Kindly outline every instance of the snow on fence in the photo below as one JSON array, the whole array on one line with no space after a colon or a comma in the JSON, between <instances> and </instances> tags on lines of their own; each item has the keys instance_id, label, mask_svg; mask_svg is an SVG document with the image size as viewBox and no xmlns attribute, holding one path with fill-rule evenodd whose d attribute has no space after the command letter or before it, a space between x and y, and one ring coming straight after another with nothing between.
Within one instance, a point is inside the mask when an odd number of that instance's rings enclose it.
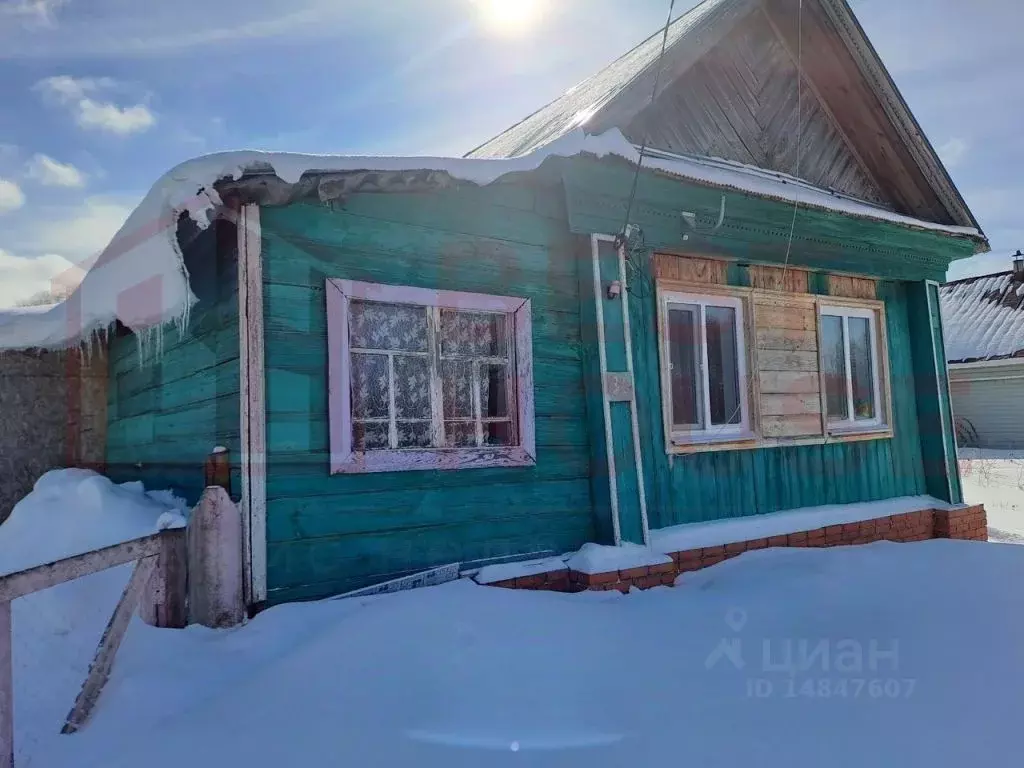
<instances>
[{"instance_id":1,"label":"snow on fence","mask_svg":"<svg viewBox=\"0 0 1024 768\"><path fill-rule=\"evenodd\" d=\"M116 566L135 562L135 568L103 634L86 679L63 728L62 733L73 733L87 721L108 677L118 648L137 606L144 621L159 627L181 628L187 625L186 596L186 550L185 529L171 529L24 570L0 577L0 768L14 768L13 640L11 603L15 599Z\"/></svg>"}]
</instances>

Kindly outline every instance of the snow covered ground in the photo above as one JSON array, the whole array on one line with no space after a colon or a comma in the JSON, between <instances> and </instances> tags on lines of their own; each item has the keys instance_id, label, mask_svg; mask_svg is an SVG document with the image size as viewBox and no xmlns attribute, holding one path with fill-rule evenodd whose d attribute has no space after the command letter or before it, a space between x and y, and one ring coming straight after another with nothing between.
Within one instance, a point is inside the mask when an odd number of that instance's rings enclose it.
<instances>
[{"instance_id":1,"label":"snow covered ground","mask_svg":"<svg viewBox=\"0 0 1024 768\"><path fill-rule=\"evenodd\" d=\"M49 760L33 755L59 730L83 682L101 634L130 575L131 565L91 575L14 601L16 718L22 766L50 766ZM69 469L48 472L37 481L33 491L16 505L9 519L0 526L0 576L153 533L160 528L184 525L185 502L166 491L146 492L141 483L116 484L91 470Z\"/></svg>"},{"instance_id":2,"label":"snow covered ground","mask_svg":"<svg viewBox=\"0 0 1024 768\"><path fill-rule=\"evenodd\" d=\"M18 692L58 696L59 706L27 708L17 700L20 766L164 767L242 765L251 768L287 766L579 766L587 768L685 764L704 766L1004 766L1019 763L1018 704L1024 691L1024 591L1007 586L1024 583L1024 548L975 542L935 541L828 549L778 549L753 552L684 578L682 585L623 596L616 593L555 594L511 591L479 586L467 580L388 596L287 605L267 611L236 630L160 630L133 623L93 721L77 736L57 735L73 692L53 687L54 667L84 675L84 659L73 650L96 641L65 634L45 658L16 644ZM112 604L117 584L97 583L64 600L64 608Z\"/></svg>"},{"instance_id":3,"label":"snow covered ground","mask_svg":"<svg viewBox=\"0 0 1024 768\"><path fill-rule=\"evenodd\" d=\"M1008 543L1024 544L1024 451L1014 451L960 448L958 452L965 502L972 504L984 504L987 512L990 540Z\"/></svg>"}]
</instances>

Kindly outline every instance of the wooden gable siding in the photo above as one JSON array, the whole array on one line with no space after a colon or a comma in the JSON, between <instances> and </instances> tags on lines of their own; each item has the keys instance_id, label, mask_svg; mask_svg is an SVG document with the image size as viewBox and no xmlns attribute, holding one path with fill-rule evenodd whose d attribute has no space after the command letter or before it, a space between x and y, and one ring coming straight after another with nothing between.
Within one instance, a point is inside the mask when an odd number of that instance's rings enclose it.
<instances>
[{"instance_id":1,"label":"wooden gable siding","mask_svg":"<svg viewBox=\"0 0 1024 768\"><path fill-rule=\"evenodd\" d=\"M637 392L651 528L765 513L808 506L852 503L925 493L925 481L918 424L906 291L903 282L880 283L879 297L884 299L892 381L894 438L853 442L834 442L744 450L713 451L668 457L664 448L654 300L631 302ZM806 420L808 432L821 433L817 381L807 380ZM805 345L797 337L783 342L767 336L757 342L810 353L813 344L809 335ZM772 404L762 403L762 417L772 423ZM791 411L798 398L787 395L783 408Z\"/></svg>"},{"instance_id":2,"label":"wooden gable siding","mask_svg":"<svg viewBox=\"0 0 1024 768\"><path fill-rule=\"evenodd\" d=\"M799 176L812 183L882 205L889 203L846 140L832 114L805 80L801 83L802 93L798 100L798 69L791 55L772 28L763 12L757 9L625 128L624 133L636 142L647 141L653 148L718 157Z\"/></svg>"},{"instance_id":3,"label":"wooden gable siding","mask_svg":"<svg viewBox=\"0 0 1024 768\"><path fill-rule=\"evenodd\" d=\"M886 192L889 201L897 210L928 221L953 224L951 214L924 175L865 75L851 54L830 16L818 3L801 3L797 0L761 0L764 12L791 52L797 49L799 34L803 40L803 69L813 88L830 106L837 122L858 152L867 171Z\"/></svg>"},{"instance_id":4,"label":"wooden gable siding","mask_svg":"<svg viewBox=\"0 0 1024 768\"><path fill-rule=\"evenodd\" d=\"M193 309L188 328L181 334L174 325L165 325L161 341L153 333L144 338L142 361L136 335L120 335L111 340L109 362L107 473L118 482L142 480L147 488L170 489L196 504L204 486L203 462L214 447L220 445L231 450L233 491L239 490L240 426L239 347L237 276L233 225L220 221L208 229L186 249L186 261L199 302Z\"/></svg>"},{"instance_id":5,"label":"wooden gable siding","mask_svg":"<svg viewBox=\"0 0 1024 768\"><path fill-rule=\"evenodd\" d=\"M560 192L519 185L494 185L486 188L421 195L362 195L335 209L306 205L262 209L266 338L268 587L270 603L334 594L429 566L539 552L565 553L594 538L590 485L589 447L582 375L578 282ZM325 281L329 277L378 283L526 297L532 301L537 461L536 467L330 475L329 461Z\"/></svg>"}]
</instances>

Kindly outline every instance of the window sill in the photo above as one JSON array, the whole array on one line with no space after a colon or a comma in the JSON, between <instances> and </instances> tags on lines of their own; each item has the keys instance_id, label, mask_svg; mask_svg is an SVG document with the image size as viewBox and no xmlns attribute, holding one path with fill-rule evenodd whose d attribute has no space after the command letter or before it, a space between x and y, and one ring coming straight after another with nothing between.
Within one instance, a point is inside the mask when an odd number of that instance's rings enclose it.
<instances>
[{"instance_id":1,"label":"window sill","mask_svg":"<svg viewBox=\"0 0 1024 768\"><path fill-rule=\"evenodd\" d=\"M758 444L758 437L755 433L747 431L711 437L704 436L688 437L673 437L668 446L668 454L681 454L714 451L723 451L756 448Z\"/></svg>"},{"instance_id":2,"label":"window sill","mask_svg":"<svg viewBox=\"0 0 1024 768\"><path fill-rule=\"evenodd\" d=\"M833 427L828 427L828 435L829 439L838 439L857 440L876 439L892 437L893 431L891 427L883 424L874 426L864 427L853 426Z\"/></svg>"},{"instance_id":3,"label":"window sill","mask_svg":"<svg viewBox=\"0 0 1024 768\"><path fill-rule=\"evenodd\" d=\"M496 467L531 467L536 465L536 458L523 447L495 447L489 448L412 450L373 451L363 453L355 452L345 455L331 455L331 474L359 474L410 471L452 470Z\"/></svg>"}]
</instances>

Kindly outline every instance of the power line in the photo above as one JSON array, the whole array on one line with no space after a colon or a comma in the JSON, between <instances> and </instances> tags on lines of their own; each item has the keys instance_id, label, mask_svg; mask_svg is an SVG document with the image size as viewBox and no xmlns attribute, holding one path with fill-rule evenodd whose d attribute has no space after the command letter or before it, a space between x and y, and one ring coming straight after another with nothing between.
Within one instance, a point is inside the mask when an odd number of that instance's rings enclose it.
<instances>
[{"instance_id":1,"label":"power line","mask_svg":"<svg viewBox=\"0 0 1024 768\"><path fill-rule=\"evenodd\" d=\"M647 146L646 134L639 151L639 155L633 179L624 222L620 236L625 240L630 222L632 208L634 203L641 170ZM667 46L667 40L674 10L675 0L670 0L669 10L664 28L661 48L657 63L657 67L651 96L648 106L652 105L656 98L663 69L663 61Z\"/></svg>"}]
</instances>

